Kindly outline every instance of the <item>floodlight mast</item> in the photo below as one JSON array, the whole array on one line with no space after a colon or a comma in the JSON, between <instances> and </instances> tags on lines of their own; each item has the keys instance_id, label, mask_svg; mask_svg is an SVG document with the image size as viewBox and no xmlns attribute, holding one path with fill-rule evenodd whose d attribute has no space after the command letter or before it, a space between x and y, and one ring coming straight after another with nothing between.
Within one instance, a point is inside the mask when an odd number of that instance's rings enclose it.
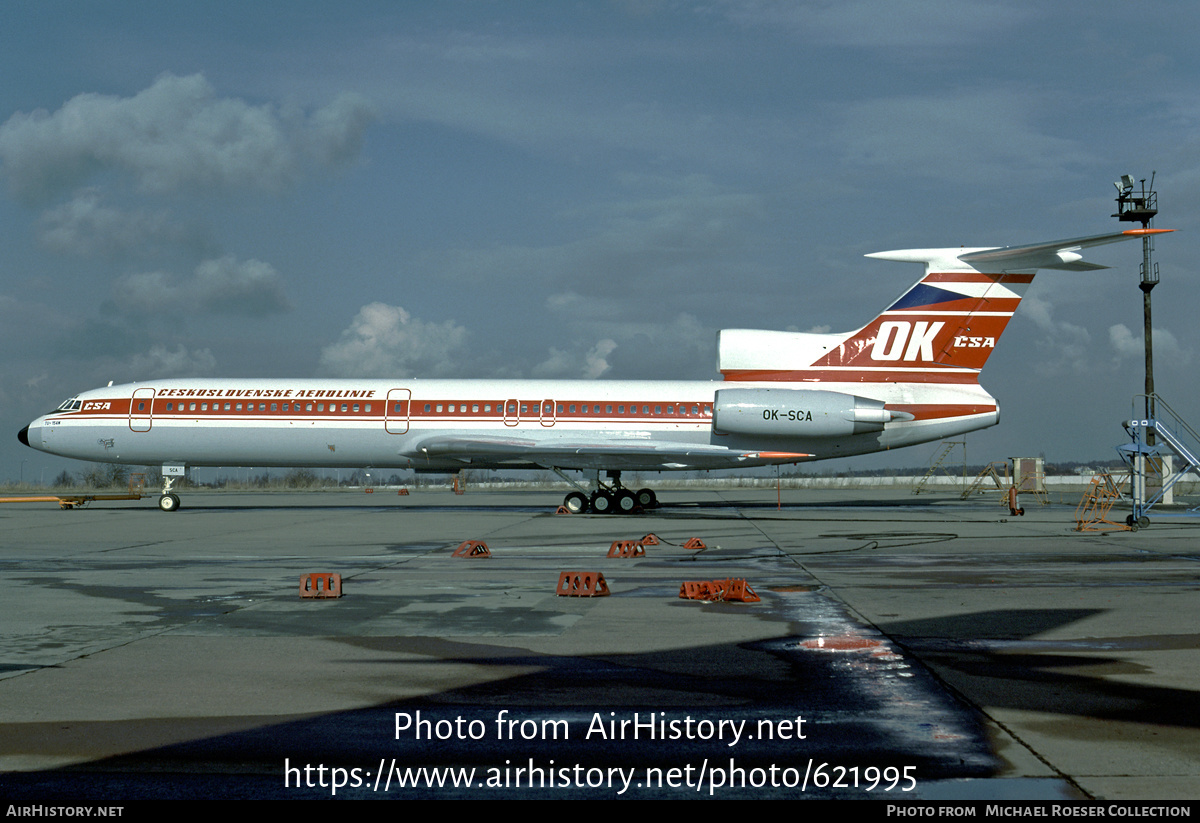
<instances>
[{"instance_id":1,"label":"floodlight mast","mask_svg":"<svg viewBox=\"0 0 1200 823\"><path fill-rule=\"evenodd\" d=\"M1153 235L1147 234L1142 236L1143 258L1139 287L1143 293L1145 368L1145 413L1148 420L1155 416L1152 330L1151 290L1160 282L1157 264L1152 263ZM1135 193L1133 176L1127 174L1114 184L1118 191L1117 199L1118 211L1113 216L1124 222L1140 222L1143 229L1148 229L1157 211L1157 195L1153 188L1153 183L1156 172L1152 172L1148 191L1145 178L1141 179L1141 193ZM1148 431L1147 444L1153 446L1153 428Z\"/></svg>"}]
</instances>

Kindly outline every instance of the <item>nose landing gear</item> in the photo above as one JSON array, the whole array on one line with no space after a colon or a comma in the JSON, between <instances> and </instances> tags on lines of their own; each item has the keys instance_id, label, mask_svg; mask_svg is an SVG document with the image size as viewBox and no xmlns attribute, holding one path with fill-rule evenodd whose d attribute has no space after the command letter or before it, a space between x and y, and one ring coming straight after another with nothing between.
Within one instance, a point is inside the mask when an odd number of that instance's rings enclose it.
<instances>
[{"instance_id":1,"label":"nose landing gear","mask_svg":"<svg viewBox=\"0 0 1200 823\"><path fill-rule=\"evenodd\" d=\"M158 500L158 507L165 512L173 512L178 510L181 504L179 496L170 491L174 481L174 477L168 475L164 477L162 493Z\"/></svg>"}]
</instances>

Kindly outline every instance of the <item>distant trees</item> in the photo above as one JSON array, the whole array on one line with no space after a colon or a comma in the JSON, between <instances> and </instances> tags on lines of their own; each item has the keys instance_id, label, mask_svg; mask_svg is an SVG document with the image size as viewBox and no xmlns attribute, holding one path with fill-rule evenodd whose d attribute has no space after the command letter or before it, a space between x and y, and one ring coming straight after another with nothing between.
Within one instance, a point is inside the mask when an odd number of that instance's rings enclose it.
<instances>
[{"instance_id":1,"label":"distant trees","mask_svg":"<svg viewBox=\"0 0 1200 823\"><path fill-rule=\"evenodd\" d=\"M127 485L129 473L127 467L117 464L92 464L81 473L81 483L86 487L95 489L121 487Z\"/></svg>"}]
</instances>

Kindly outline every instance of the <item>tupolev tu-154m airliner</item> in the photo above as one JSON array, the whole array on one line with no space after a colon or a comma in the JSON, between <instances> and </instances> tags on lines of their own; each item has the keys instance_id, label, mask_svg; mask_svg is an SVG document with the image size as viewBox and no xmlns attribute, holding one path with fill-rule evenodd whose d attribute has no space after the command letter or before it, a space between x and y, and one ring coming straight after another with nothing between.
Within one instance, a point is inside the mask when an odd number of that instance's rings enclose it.
<instances>
[{"instance_id":1,"label":"tupolev tu-154m airliner","mask_svg":"<svg viewBox=\"0 0 1200 823\"><path fill-rule=\"evenodd\" d=\"M453 473L464 468L553 470L574 487L562 504L572 512L624 513L657 505L652 489L626 489L620 472L735 468L794 463L862 454L928 442L998 424L999 403L980 386L978 377L1038 269L1089 271L1106 267L1083 261L1082 249L1170 230L1136 229L1116 233L1013 247L912 249L869 254L874 259L924 263L925 275L868 324L852 332L826 334L730 329L718 334L719 381L347 379L343 380L231 379L171 379L106 386L76 395L19 431L19 442L49 453L90 461L162 466L164 481L158 507L173 512L181 504L171 485L190 466L255 466L356 467ZM564 474L568 469L594 474L594 482L583 484Z\"/></svg>"}]
</instances>

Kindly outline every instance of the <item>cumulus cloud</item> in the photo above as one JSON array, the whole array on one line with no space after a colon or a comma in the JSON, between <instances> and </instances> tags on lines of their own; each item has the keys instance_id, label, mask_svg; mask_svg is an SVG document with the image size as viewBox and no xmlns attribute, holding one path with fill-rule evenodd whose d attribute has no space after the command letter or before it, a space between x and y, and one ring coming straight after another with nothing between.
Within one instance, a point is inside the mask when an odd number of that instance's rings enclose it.
<instances>
[{"instance_id":1,"label":"cumulus cloud","mask_svg":"<svg viewBox=\"0 0 1200 823\"><path fill-rule=\"evenodd\" d=\"M467 329L449 320L442 323L428 322L413 318L403 307L374 302L363 307L343 332L339 341L323 348L318 369L320 375L346 377L446 377L461 375L468 333Z\"/></svg>"},{"instance_id":2,"label":"cumulus cloud","mask_svg":"<svg viewBox=\"0 0 1200 823\"><path fill-rule=\"evenodd\" d=\"M297 109L280 109L272 105L254 106L240 99L219 97L203 75L180 77L168 74L131 98L89 93L74 97L55 112L15 113L0 129L0 161L11 192L26 205L42 204L106 171L127 176L144 192L163 193L188 188L240 188L249 186L272 190L290 185L309 165L337 165L357 156L363 132L373 117L371 106L359 95L346 94L308 115Z\"/></svg>"},{"instance_id":3,"label":"cumulus cloud","mask_svg":"<svg viewBox=\"0 0 1200 823\"><path fill-rule=\"evenodd\" d=\"M1032 293L1024 298L1021 308L1027 318L1033 321L1043 334L1036 344L1042 356L1034 367L1038 374L1049 377L1061 374L1086 371L1094 366L1091 357L1091 337L1086 328L1069 322L1055 319L1052 303Z\"/></svg>"},{"instance_id":4,"label":"cumulus cloud","mask_svg":"<svg viewBox=\"0 0 1200 823\"><path fill-rule=\"evenodd\" d=\"M533 376L540 378L581 378L591 379L598 378L611 369L608 358L619 345L609 337L599 341L585 352L581 348L577 351L566 351L551 347L550 356L532 369Z\"/></svg>"},{"instance_id":5,"label":"cumulus cloud","mask_svg":"<svg viewBox=\"0 0 1200 823\"><path fill-rule=\"evenodd\" d=\"M715 329L707 328L693 315L682 311L672 318L656 317L647 320L621 319L620 308L614 298L586 299L573 291L549 295L546 301L548 312L568 318L583 341L600 338L598 343L586 350L587 343L581 342L572 350L551 349L551 356L537 365L533 371L536 377L598 377L602 375L624 379L702 378L712 376L715 362Z\"/></svg>"},{"instance_id":6,"label":"cumulus cloud","mask_svg":"<svg viewBox=\"0 0 1200 823\"><path fill-rule=\"evenodd\" d=\"M230 256L200 262L191 277L186 279L158 271L128 275L118 280L114 288L115 298L120 311L127 313L149 312L169 314L200 310L210 313L259 317L287 311L291 308L283 286L283 279L270 264L252 259L241 262Z\"/></svg>"},{"instance_id":7,"label":"cumulus cloud","mask_svg":"<svg viewBox=\"0 0 1200 823\"><path fill-rule=\"evenodd\" d=\"M132 356L121 371L127 376L121 379L134 379L138 380L177 377L190 377L212 375L216 370L216 359L208 348L191 351L179 343L173 350L162 344L155 344L149 351Z\"/></svg>"},{"instance_id":8,"label":"cumulus cloud","mask_svg":"<svg viewBox=\"0 0 1200 823\"><path fill-rule=\"evenodd\" d=\"M1135 335L1125 324L1117 324L1109 327L1109 341L1115 352L1116 363L1126 360L1144 361L1144 334L1141 330ZM1175 335L1166 329L1155 327L1152 331L1153 352L1156 360L1160 358L1169 365L1184 366L1190 363L1192 352L1181 345Z\"/></svg>"},{"instance_id":9,"label":"cumulus cloud","mask_svg":"<svg viewBox=\"0 0 1200 823\"><path fill-rule=\"evenodd\" d=\"M54 252L84 257L116 258L148 256L164 244L177 245L181 244L202 247L203 243L172 222L165 212L125 211L104 205L99 191L92 188L78 191L72 199L43 213L39 221L39 240L43 246Z\"/></svg>"}]
</instances>

